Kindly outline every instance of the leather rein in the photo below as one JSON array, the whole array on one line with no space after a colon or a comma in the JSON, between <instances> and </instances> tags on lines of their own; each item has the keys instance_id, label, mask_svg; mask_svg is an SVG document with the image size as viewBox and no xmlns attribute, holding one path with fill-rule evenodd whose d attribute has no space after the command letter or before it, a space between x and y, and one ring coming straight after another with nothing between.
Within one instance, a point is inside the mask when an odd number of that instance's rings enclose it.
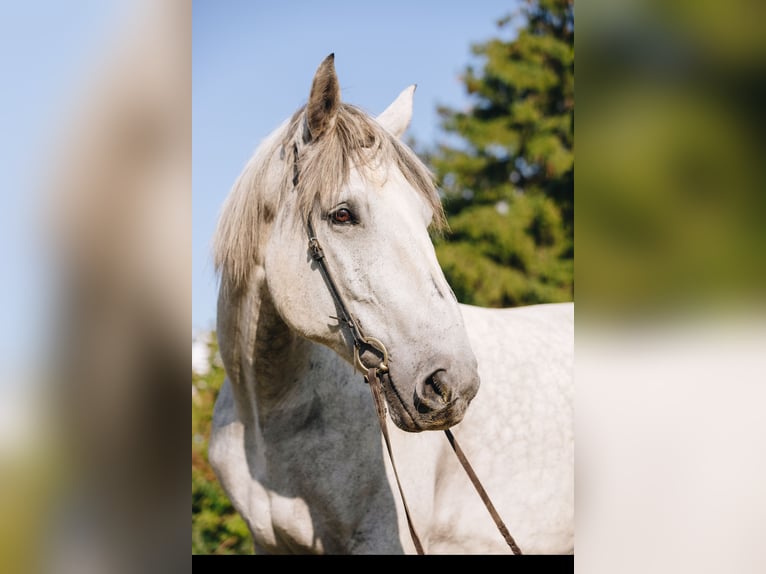
<instances>
[{"instance_id":1,"label":"leather rein","mask_svg":"<svg viewBox=\"0 0 766 574\"><path fill-rule=\"evenodd\" d=\"M327 267L324 253L314 231L310 218L307 220L308 244L312 259L316 264L333 299L339 316L334 318L347 328L353 342L355 367L360 369L364 374L364 381L370 386L380 427L386 446L405 512L411 537L419 555L425 554L420 540L414 527L395 464L387 426L385 401L382 389L382 380L389 370L387 350L381 341L363 334L358 323L352 317ZM452 448L490 514L499 531L514 554L521 556L522 552L508 530L454 436L448 428L444 432ZM372 351L380 359L376 365L367 365L362 357L365 351ZM297 185L299 173L297 161L298 155L297 145L294 145L294 165L293 186Z\"/></svg>"}]
</instances>

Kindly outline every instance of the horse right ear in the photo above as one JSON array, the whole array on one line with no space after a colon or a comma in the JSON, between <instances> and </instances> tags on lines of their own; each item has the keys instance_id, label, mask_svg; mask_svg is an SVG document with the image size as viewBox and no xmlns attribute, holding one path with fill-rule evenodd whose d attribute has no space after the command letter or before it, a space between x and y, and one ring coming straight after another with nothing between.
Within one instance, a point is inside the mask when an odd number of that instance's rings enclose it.
<instances>
[{"instance_id":1,"label":"horse right ear","mask_svg":"<svg viewBox=\"0 0 766 574\"><path fill-rule=\"evenodd\" d=\"M306 110L306 125L308 133L304 138L307 142L316 140L333 128L341 100L341 94L338 80L334 65L334 54L330 54L319 66L313 79L311 91Z\"/></svg>"},{"instance_id":2,"label":"horse right ear","mask_svg":"<svg viewBox=\"0 0 766 574\"><path fill-rule=\"evenodd\" d=\"M386 110L379 115L376 119L380 124L396 138L400 138L405 132L411 121L413 110L413 102L416 85L413 84L401 92L394 102L392 102Z\"/></svg>"}]
</instances>

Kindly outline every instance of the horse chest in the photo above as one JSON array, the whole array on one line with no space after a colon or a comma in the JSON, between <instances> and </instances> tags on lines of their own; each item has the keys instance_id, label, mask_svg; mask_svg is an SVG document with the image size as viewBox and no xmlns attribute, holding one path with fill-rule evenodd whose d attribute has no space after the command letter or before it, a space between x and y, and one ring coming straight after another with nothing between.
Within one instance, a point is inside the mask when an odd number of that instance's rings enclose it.
<instances>
[{"instance_id":1,"label":"horse chest","mask_svg":"<svg viewBox=\"0 0 766 574\"><path fill-rule=\"evenodd\" d=\"M356 542L358 531L365 529L365 519L369 514L381 516L377 508L390 493L380 457L379 436L359 429L353 432L336 431L326 427L323 432L309 424L302 432L295 432L278 440L271 440L266 448L266 463L257 476L260 495L252 501L256 541L266 551L276 553L347 553ZM365 447L366 439L371 441L375 448ZM386 500L390 508L392 501Z\"/></svg>"}]
</instances>

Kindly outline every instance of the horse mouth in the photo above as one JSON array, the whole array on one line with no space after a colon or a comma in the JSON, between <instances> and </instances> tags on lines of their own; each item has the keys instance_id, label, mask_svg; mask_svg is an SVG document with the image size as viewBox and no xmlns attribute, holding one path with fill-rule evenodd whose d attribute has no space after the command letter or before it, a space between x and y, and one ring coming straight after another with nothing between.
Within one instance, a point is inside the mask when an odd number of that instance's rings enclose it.
<instances>
[{"instance_id":1,"label":"horse mouth","mask_svg":"<svg viewBox=\"0 0 766 574\"><path fill-rule=\"evenodd\" d=\"M412 402L406 401L389 372L382 379L382 386L391 419L398 428L408 432L419 432L433 430L446 430L462 421L468 405L466 401L459 399L446 402L445 406L437 411L423 409L416 392L412 392Z\"/></svg>"}]
</instances>

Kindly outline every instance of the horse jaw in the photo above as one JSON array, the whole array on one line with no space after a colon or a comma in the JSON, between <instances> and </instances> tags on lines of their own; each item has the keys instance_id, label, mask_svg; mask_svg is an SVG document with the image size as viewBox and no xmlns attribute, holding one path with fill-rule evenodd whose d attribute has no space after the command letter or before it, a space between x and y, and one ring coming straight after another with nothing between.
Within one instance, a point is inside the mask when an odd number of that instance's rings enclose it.
<instances>
[{"instance_id":1,"label":"horse jaw","mask_svg":"<svg viewBox=\"0 0 766 574\"><path fill-rule=\"evenodd\" d=\"M376 121L390 133L399 139L404 134L410 123L412 117L414 94L416 87L415 83L402 91L399 95L381 114L376 117Z\"/></svg>"}]
</instances>

